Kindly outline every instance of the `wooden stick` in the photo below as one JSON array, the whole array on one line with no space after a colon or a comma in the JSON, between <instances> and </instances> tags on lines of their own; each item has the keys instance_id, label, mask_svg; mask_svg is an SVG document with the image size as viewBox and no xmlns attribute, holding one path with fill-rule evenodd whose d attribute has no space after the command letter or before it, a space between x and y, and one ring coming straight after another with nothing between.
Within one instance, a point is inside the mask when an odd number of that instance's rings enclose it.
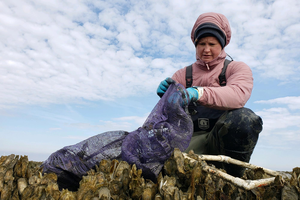
<instances>
[{"instance_id":1,"label":"wooden stick","mask_svg":"<svg viewBox=\"0 0 300 200\"><path fill-rule=\"evenodd\" d=\"M236 177L232 176L217 169L206 164L205 163L202 167L203 170L209 173L211 173L215 175L225 179L229 181L237 186L241 187L247 190L249 190L253 189L257 187L260 187L268 185L274 182L275 178L275 177L268 178L264 179L254 180L246 180ZM241 166L246 167L253 169L257 168L259 167L248 163L247 163L234 159L231 158L227 156L222 156L202 155L197 155L200 160L204 160L215 161L224 162L234 164ZM271 175L276 176L280 174L281 173L263 168L262 169L267 173ZM189 157L187 153L183 153L184 158L185 158L189 159L192 163L199 162L199 161Z\"/></svg>"},{"instance_id":2,"label":"wooden stick","mask_svg":"<svg viewBox=\"0 0 300 200\"><path fill-rule=\"evenodd\" d=\"M228 156L220 155L196 155L200 158L198 159L209 161L215 161L228 163L238 165L246 168L253 169L261 168L265 171L264 172L272 176L282 175L282 174L276 171L271 170L266 168L261 167L245 162L235 159L232 158ZM183 154L185 154L184 152Z\"/></svg>"},{"instance_id":3,"label":"wooden stick","mask_svg":"<svg viewBox=\"0 0 300 200\"><path fill-rule=\"evenodd\" d=\"M246 180L236 177L230 175L217 169L213 169L213 168L207 165L202 169L205 171L216 175L229 181L237 186L241 187L247 190L250 190L255 188L258 187L266 186L274 182L275 178L275 177L268 178L264 179L254 180Z\"/></svg>"}]
</instances>

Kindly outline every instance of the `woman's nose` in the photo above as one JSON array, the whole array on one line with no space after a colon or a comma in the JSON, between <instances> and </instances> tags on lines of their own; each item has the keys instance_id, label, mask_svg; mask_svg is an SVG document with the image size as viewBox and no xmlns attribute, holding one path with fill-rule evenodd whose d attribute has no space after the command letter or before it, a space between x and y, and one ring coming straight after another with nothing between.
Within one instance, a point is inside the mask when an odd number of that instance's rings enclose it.
<instances>
[{"instance_id":1,"label":"woman's nose","mask_svg":"<svg viewBox=\"0 0 300 200\"><path fill-rule=\"evenodd\" d=\"M207 52L211 50L210 49L208 45L205 45L204 50L205 51Z\"/></svg>"}]
</instances>

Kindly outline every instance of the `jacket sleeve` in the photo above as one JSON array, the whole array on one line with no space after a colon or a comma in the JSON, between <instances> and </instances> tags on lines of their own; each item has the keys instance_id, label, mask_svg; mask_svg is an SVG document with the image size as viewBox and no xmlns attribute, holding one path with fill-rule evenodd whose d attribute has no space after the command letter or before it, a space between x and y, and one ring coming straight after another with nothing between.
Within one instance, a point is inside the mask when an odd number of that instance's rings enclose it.
<instances>
[{"instance_id":1,"label":"jacket sleeve","mask_svg":"<svg viewBox=\"0 0 300 200\"><path fill-rule=\"evenodd\" d=\"M232 61L228 66L226 73L226 79L227 81L226 86L222 87L221 86L217 87L209 87L201 86L205 89L203 95L198 101L198 103L207 107L223 110L227 110L239 108L243 107L250 98L253 86L253 79L252 72L249 66L242 62ZM179 70L174 74L172 78L177 82L182 83L185 87L185 72L186 68L184 68Z\"/></svg>"},{"instance_id":2,"label":"jacket sleeve","mask_svg":"<svg viewBox=\"0 0 300 200\"><path fill-rule=\"evenodd\" d=\"M210 107L217 109L227 110L239 108L243 107L250 98L253 86L253 79L252 72L249 66L242 62L231 62L228 66L226 73L226 78L227 82L225 87L204 87L204 91L203 96L199 99L198 103L205 106Z\"/></svg>"}]
</instances>

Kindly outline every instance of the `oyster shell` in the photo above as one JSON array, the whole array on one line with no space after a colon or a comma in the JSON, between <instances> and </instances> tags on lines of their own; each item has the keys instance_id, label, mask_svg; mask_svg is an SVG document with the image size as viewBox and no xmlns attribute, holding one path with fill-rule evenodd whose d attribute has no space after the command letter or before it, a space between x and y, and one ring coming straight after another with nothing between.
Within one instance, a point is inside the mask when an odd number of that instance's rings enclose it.
<instances>
[{"instance_id":1,"label":"oyster shell","mask_svg":"<svg viewBox=\"0 0 300 200\"><path fill-rule=\"evenodd\" d=\"M41 162L37 162L29 161L27 156L10 155L0 157L0 199L6 200L13 199L43 199L66 200L84 199L101 200L105 199L120 200L132 200L136 199L149 200L163 200L172 199L176 200L221 199L298 199L300 190L300 168L294 168L292 172L286 172L286 176L277 175L272 183L268 185L263 185L250 190L247 190L219 176L214 167L209 165L192 152L185 156L177 149L175 149L172 156L165 162L164 168L157 178L157 183L143 178L141 169L137 169L136 165L129 165L127 162L118 160L103 160L84 176L79 183L79 187L77 191L70 191L66 189L59 190L59 186L57 183L57 175L53 173L42 174ZM270 177L263 168L257 168L255 169L247 169L243 178L249 180L253 180ZM209 166L210 170L205 170Z\"/></svg>"},{"instance_id":2,"label":"oyster shell","mask_svg":"<svg viewBox=\"0 0 300 200\"><path fill-rule=\"evenodd\" d=\"M18 187L18 191L20 195L22 194L24 190L28 185L26 178L19 178L17 183Z\"/></svg>"}]
</instances>

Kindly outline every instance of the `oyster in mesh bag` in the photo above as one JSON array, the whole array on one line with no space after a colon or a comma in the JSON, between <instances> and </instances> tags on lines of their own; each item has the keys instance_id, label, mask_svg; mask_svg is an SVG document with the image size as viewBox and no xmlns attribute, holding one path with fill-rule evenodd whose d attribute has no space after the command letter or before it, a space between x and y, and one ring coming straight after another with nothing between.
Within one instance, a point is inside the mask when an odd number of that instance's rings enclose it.
<instances>
[{"instance_id":1,"label":"oyster in mesh bag","mask_svg":"<svg viewBox=\"0 0 300 200\"><path fill-rule=\"evenodd\" d=\"M154 108L143 125L135 131L129 133L125 131L111 131L99 134L74 145L67 146L53 153L42 165L44 173L54 172L58 177L58 182L60 189L65 188L74 191L79 187L79 182L84 174L85 176L89 170L94 168L102 159L110 160L116 159L118 160L122 159L130 164L135 164L138 169L142 169L143 176L154 181L161 170L165 161L171 156L174 148L178 148L183 151L188 147L192 134L193 127L191 119L185 111L189 101L188 94L185 89L181 84L173 83L169 88Z\"/></svg>"},{"instance_id":2,"label":"oyster in mesh bag","mask_svg":"<svg viewBox=\"0 0 300 200\"><path fill-rule=\"evenodd\" d=\"M110 131L89 138L81 142L71 146L67 146L57 151L50 155L48 159L42 164L43 172L48 173L54 172L58 177L58 183L60 189L65 188L74 191L78 189L80 180L81 180L83 175L86 175L88 171L96 166L100 161L105 159L108 160L119 159L121 156L121 145L123 140L128 133L124 131Z\"/></svg>"},{"instance_id":3,"label":"oyster in mesh bag","mask_svg":"<svg viewBox=\"0 0 300 200\"><path fill-rule=\"evenodd\" d=\"M126 161L130 164L136 164L137 167L143 170L143 176L154 181L161 170L165 161L170 157L174 149L177 148L183 151L187 148L190 142L193 130L193 123L191 119L185 111L184 108L188 105L189 101L185 88L180 84L171 84L167 91L154 108L146 120L142 127L141 127L135 131L129 133L125 138L122 145L122 159Z\"/></svg>"}]
</instances>

